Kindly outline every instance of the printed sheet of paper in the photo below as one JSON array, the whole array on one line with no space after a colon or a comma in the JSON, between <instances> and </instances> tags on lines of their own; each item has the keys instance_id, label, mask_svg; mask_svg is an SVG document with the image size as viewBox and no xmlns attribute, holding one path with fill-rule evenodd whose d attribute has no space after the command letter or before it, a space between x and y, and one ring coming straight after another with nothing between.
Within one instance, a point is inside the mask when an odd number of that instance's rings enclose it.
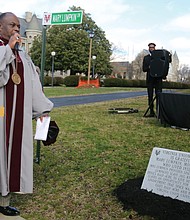
<instances>
[{"instance_id":1,"label":"printed sheet of paper","mask_svg":"<svg viewBox=\"0 0 190 220\"><path fill-rule=\"evenodd\" d=\"M47 117L43 117L43 118L42 122L39 117L36 124L36 131L34 139L39 140L43 140L44 142L47 138L48 131L50 122L50 118L49 116Z\"/></svg>"}]
</instances>

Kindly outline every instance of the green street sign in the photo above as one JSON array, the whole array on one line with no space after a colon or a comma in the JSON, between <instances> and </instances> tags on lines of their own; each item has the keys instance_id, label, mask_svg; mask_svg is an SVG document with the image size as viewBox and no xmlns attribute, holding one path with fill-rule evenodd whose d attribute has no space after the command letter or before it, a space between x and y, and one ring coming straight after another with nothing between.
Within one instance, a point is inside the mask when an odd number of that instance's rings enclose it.
<instances>
[{"instance_id":1,"label":"green street sign","mask_svg":"<svg viewBox=\"0 0 190 220\"><path fill-rule=\"evenodd\" d=\"M83 11L67 11L69 12L53 13L49 13L45 12L43 18L42 24L45 25L56 25L73 24L81 24L82 22L83 15Z\"/></svg>"}]
</instances>

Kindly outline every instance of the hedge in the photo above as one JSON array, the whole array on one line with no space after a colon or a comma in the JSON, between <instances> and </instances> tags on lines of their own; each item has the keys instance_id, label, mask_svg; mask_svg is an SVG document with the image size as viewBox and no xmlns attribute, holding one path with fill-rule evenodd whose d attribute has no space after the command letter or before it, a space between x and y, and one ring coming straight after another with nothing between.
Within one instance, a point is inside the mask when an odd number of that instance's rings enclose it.
<instances>
[{"instance_id":1,"label":"hedge","mask_svg":"<svg viewBox=\"0 0 190 220\"><path fill-rule=\"evenodd\" d=\"M117 78L108 78L106 79L101 79L101 86L108 87L140 87L145 88L146 86L146 81L144 80L132 80ZM55 86L63 85L70 87L74 87L78 86L79 80L79 76L75 75L71 75L64 78L60 77L54 77L54 82L53 82ZM190 84L178 82L175 82L163 81L163 88L170 89L190 89ZM45 76L44 79L44 85L46 86L50 86L52 83L52 77L48 76ZM81 77L81 79L87 79L87 77Z\"/></svg>"},{"instance_id":2,"label":"hedge","mask_svg":"<svg viewBox=\"0 0 190 220\"><path fill-rule=\"evenodd\" d=\"M103 85L106 87L141 87L145 88L146 86L146 80L131 80L125 79L113 78L103 79ZM183 83L179 82L175 82L163 81L163 88L170 89L190 89L190 84Z\"/></svg>"},{"instance_id":3,"label":"hedge","mask_svg":"<svg viewBox=\"0 0 190 220\"><path fill-rule=\"evenodd\" d=\"M72 76L68 76L64 78L64 85L70 87L71 87L74 86L72 87L78 86L79 80L79 76L75 75L70 75Z\"/></svg>"},{"instance_id":4,"label":"hedge","mask_svg":"<svg viewBox=\"0 0 190 220\"><path fill-rule=\"evenodd\" d=\"M54 77L53 80L53 85L58 86L65 84L64 83L64 79L61 77ZM48 76L45 76L44 79L44 86L48 86L52 85L52 77Z\"/></svg>"}]
</instances>

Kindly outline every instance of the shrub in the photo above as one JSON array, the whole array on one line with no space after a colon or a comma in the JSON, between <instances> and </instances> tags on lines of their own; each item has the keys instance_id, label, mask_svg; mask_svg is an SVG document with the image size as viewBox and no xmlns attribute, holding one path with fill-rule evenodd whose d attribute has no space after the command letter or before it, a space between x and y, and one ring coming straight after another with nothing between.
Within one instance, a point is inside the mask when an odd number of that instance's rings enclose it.
<instances>
[{"instance_id":1,"label":"shrub","mask_svg":"<svg viewBox=\"0 0 190 220\"><path fill-rule=\"evenodd\" d=\"M134 80L126 80L127 86L129 87L133 87L133 86L134 82L133 84Z\"/></svg>"},{"instance_id":2,"label":"shrub","mask_svg":"<svg viewBox=\"0 0 190 220\"><path fill-rule=\"evenodd\" d=\"M47 86L51 85L52 79L50 76L45 76L44 79L44 86Z\"/></svg>"},{"instance_id":3,"label":"shrub","mask_svg":"<svg viewBox=\"0 0 190 220\"><path fill-rule=\"evenodd\" d=\"M64 83L64 79L61 77L54 77L53 80L53 85L58 86L65 84ZM45 76L44 79L44 86L48 86L52 85L52 77L50 76Z\"/></svg>"},{"instance_id":4,"label":"shrub","mask_svg":"<svg viewBox=\"0 0 190 220\"><path fill-rule=\"evenodd\" d=\"M103 79L103 83L105 87L139 87L146 88L146 80L131 80L127 79L113 78L109 78L107 79ZM163 81L163 88L168 89L186 89L190 88L190 84L183 83L179 82L175 82Z\"/></svg>"},{"instance_id":5,"label":"shrub","mask_svg":"<svg viewBox=\"0 0 190 220\"><path fill-rule=\"evenodd\" d=\"M71 87L74 86L72 87L78 86L79 80L79 76L73 75L69 76L68 76L64 78L64 85L69 86L67 87Z\"/></svg>"},{"instance_id":6,"label":"shrub","mask_svg":"<svg viewBox=\"0 0 190 220\"><path fill-rule=\"evenodd\" d=\"M146 82L146 80L141 80L140 83L140 87L144 87L143 88L147 87Z\"/></svg>"},{"instance_id":7,"label":"shrub","mask_svg":"<svg viewBox=\"0 0 190 220\"><path fill-rule=\"evenodd\" d=\"M64 79L61 77L54 77L54 82L53 80L54 85L59 86L64 84Z\"/></svg>"},{"instance_id":8,"label":"shrub","mask_svg":"<svg viewBox=\"0 0 190 220\"><path fill-rule=\"evenodd\" d=\"M104 79L104 86L107 87L146 87L146 81L144 80L134 80L124 79L114 78L110 78L108 79Z\"/></svg>"},{"instance_id":9,"label":"shrub","mask_svg":"<svg viewBox=\"0 0 190 220\"><path fill-rule=\"evenodd\" d=\"M88 76L83 76L79 78L82 80L88 80Z\"/></svg>"},{"instance_id":10,"label":"shrub","mask_svg":"<svg viewBox=\"0 0 190 220\"><path fill-rule=\"evenodd\" d=\"M141 80L133 80L133 87L140 87L141 83L140 84Z\"/></svg>"},{"instance_id":11,"label":"shrub","mask_svg":"<svg viewBox=\"0 0 190 220\"><path fill-rule=\"evenodd\" d=\"M109 79L104 79L104 86L107 87L122 87L122 79L116 78L107 78Z\"/></svg>"}]
</instances>

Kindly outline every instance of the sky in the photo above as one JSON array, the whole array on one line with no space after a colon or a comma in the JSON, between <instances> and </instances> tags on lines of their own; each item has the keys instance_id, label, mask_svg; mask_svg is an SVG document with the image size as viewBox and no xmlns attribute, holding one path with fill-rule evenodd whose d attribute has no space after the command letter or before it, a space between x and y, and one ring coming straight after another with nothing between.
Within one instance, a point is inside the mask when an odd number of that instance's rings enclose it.
<instances>
[{"instance_id":1,"label":"sky","mask_svg":"<svg viewBox=\"0 0 190 220\"><path fill-rule=\"evenodd\" d=\"M75 6L80 7L85 10L86 13L90 13L91 17L102 30L105 31L106 38L117 48L115 57L115 61L130 61L134 60L138 53L147 48L148 43L153 42L157 45L155 49L165 49L173 53L176 52L178 56L181 65L185 64L190 66L190 0L112 0L34 0L30 1L22 0L10 0L6 2L2 0L0 12L10 11L14 13L19 17L24 17L25 12L29 11L36 14L39 18L43 17L44 12L54 13L57 12L66 12L70 7Z\"/></svg>"}]
</instances>

